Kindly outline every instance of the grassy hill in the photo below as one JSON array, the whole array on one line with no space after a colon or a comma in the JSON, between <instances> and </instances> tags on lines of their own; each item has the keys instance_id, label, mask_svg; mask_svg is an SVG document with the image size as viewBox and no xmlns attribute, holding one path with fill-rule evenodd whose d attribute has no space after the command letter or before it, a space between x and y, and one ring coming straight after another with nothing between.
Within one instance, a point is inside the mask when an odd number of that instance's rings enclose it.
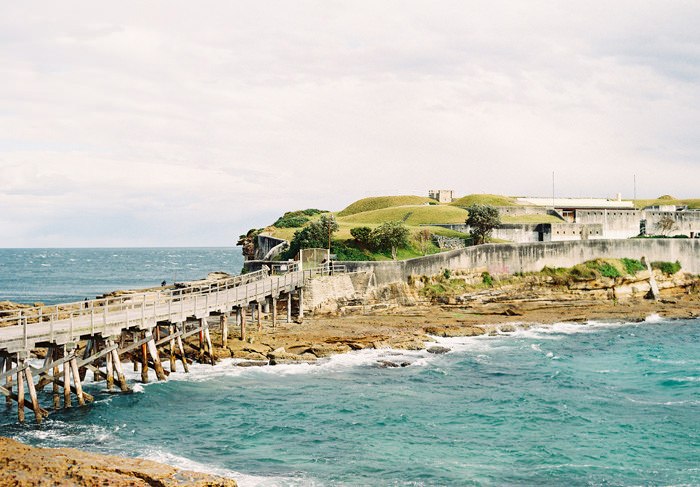
<instances>
[{"instance_id":1,"label":"grassy hill","mask_svg":"<svg viewBox=\"0 0 700 487\"><path fill-rule=\"evenodd\" d=\"M450 203L452 206L467 207L473 204L477 204L497 206L519 206L515 199L511 197L491 194L472 194L457 199Z\"/></svg>"},{"instance_id":2,"label":"grassy hill","mask_svg":"<svg viewBox=\"0 0 700 487\"><path fill-rule=\"evenodd\" d=\"M640 199L634 200L635 206L640 209L648 206L663 205L673 205L682 206L687 205L691 209L700 209L700 199L678 199L668 196L662 196L655 199Z\"/></svg>"},{"instance_id":3,"label":"grassy hill","mask_svg":"<svg viewBox=\"0 0 700 487\"><path fill-rule=\"evenodd\" d=\"M364 212L399 206L429 204L436 204L436 202L430 198L410 195L405 195L401 196L390 196L370 197L358 200L336 214L337 216L342 217Z\"/></svg>"},{"instance_id":4,"label":"grassy hill","mask_svg":"<svg viewBox=\"0 0 700 487\"><path fill-rule=\"evenodd\" d=\"M440 223L438 224L451 223L463 223L469 214L465 209L444 205L433 205L429 206L421 205L406 205L361 212L345 216L338 212L338 221L343 222L361 224L380 224L387 221L402 221L409 226L417 226L421 224Z\"/></svg>"}]
</instances>

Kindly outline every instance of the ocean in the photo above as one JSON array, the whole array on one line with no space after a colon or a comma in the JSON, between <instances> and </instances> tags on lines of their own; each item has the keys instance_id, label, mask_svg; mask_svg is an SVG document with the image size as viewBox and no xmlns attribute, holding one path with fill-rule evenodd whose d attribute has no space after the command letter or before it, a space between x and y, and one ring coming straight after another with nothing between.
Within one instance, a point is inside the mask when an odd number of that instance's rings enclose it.
<instances>
[{"instance_id":1,"label":"ocean","mask_svg":"<svg viewBox=\"0 0 700 487\"><path fill-rule=\"evenodd\" d=\"M604 485L700 485L700 320L665 320L651 315L644 323L623 322L543 325L496 336L437 339L451 351L440 356L423 351L363 350L324 359L317 363L240 369L226 359L215 365L195 365L190 374L174 373L167 382L140 385L134 381L134 395L104 394L100 385L87 383L86 389L98 397L94 406L53 413L44 425L17 425L15 413L0 409L0 433L37 446L73 447L104 453L149 458L185 468L232 476L243 486ZM78 296L93 288L80 281L84 275L107 286L115 274L126 278L126 271L107 272L84 269L62 286L50 283L52 295ZM140 249L131 257L158 261L164 249ZM138 279L165 278L168 268L156 269ZM404 368L381 368L378 360L410 363ZM43 282L26 285L41 300ZM7 299L8 280L3 275L0 300ZM214 256L207 271L225 268ZM178 250L184 263L190 249Z\"/></svg>"}]
</instances>

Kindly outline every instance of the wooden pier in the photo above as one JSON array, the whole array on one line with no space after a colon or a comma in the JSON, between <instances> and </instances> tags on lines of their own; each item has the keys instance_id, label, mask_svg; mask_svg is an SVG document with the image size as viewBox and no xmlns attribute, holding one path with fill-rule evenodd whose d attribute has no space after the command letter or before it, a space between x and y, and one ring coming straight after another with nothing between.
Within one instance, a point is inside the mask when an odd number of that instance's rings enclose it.
<instances>
[{"instance_id":1,"label":"wooden pier","mask_svg":"<svg viewBox=\"0 0 700 487\"><path fill-rule=\"evenodd\" d=\"M330 273L345 272L343 267L322 267L303 271L292 264L275 269L279 274L269 276L266 270L182 288L104 298L81 302L20 309L0 316L0 394L5 396L8 407L16 403L19 422L25 421L25 410L30 410L38 424L49 414L48 409L71 408L74 399L79 407L93 401L93 397L82 389L87 371L93 374L94 381L104 381L107 391L129 392L123 369L125 359L133 363L134 370L140 369L142 382L150 380L150 372L155 373L156 380L165 380L169 373L176 370L178 360L186 373L189 369L184 346L191 346L185 339L194 335L199 338L196 351L199 362L215 364L209 323L215 320L225 344L229 334L229 318L234 317L241 341L246 338L247 309L251 310L249 324L261 329L261 303L272 303L272 323L277 321L277 302L286 302L286 319L291 322L293 298L296 294L298 316L303 316L303 288L306 279ZM37 367L30 364L30 354L43 359L43 364ZM51 397L51 404L42 405L40 400ZM51 394L39 394L51 384ZM170 363L167 371L162 364L162 358Z\"/></svg>"}]
</instances>

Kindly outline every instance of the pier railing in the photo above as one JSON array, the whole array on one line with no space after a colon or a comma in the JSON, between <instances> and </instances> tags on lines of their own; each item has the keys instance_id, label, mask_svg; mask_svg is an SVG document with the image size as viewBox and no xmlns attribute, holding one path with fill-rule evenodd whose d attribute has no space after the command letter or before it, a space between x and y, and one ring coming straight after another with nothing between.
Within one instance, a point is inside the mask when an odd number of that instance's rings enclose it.
<instances>
[{"instance_id":1,"label":"pier railing","mask_svg":"<svg viewBox=\"0 0 700 487\"><path fill-rule=\"evenodd\" d=\"M196 281L185 287L124 294L119 296L111 296L79 302L31 307L1 312L0 317L0 349L26 349L39 342L65 342L74 340L83 335L101 334L107 336L129 328L145 329L160 321L173 321L184 322L189 317L202 317L216 311L221 311L262 299L266 296L277 295L303 287L305 279L342 273L347 271L344 265L327 265L299 271L297 265L288 265L288 272L270 275L267 269L229 278L212 281Z\"/></svg>"}]
</instances>

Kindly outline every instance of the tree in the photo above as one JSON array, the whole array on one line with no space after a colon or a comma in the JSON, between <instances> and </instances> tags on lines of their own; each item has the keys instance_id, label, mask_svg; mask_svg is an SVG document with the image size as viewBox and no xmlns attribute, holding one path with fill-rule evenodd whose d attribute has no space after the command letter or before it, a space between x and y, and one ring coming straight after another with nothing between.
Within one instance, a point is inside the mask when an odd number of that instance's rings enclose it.
<instances>
[{"instance_id":1,"label":"tree","mask_svg":"<svg viewBox=\"0 0 700 487\"><path fill-rule=\"evenodd\" d=\"M432 233L427 229L422 229L418 231L416 236L419 243L423 255L426 255L428 247L432 237Z\"/></svg>"},{"instance_id":2,"label":"tree","mask_svg":"<svg viewBox=\"0 0 700 487\"><path fill-rule=\"evenodd\" d=\"M656 230L662 235L666 236L673 231L677 229L675 219L669 216L663 216L656 224Z\"/></svg>"},{"instance_id":3,"label":"tree","mask_svg":"<svg viewBox=\"0 0 700 487\"><path fill-rule=\"evenodd\" d=\"M467 207L468 216L465 222L470 228L471 234L474 239L475 244L480 244L485 243L486 239L491 235L493 229L497 226L501 224L499 212L495 206L475 204Z\"/></svg>"},{"instance_id":4,"label":"tree","mask_svg":"<svg viewBox=\"0 0 700 487\"><path fill-rule=\"evenodd\" d=\"M365 226L361 227L355 227L350 230L350 234L356 241L358 243L365 246L370 246L371 242L371 237L372 229L368 227Z\"/></svg>"},{"instance_id":5,"label":"tree","mask_svg":"<svg viewBox=\"0 0 700 487\"><path fill-rule=\"evenodd\" d=\"M285 255L286 258L293 258L301 249L312 248L327 248L330 240L333 234L338 231L339 227L333 215L329 214L324 214L318 220L295 232L288 250Z\"/></svg>"},{"instance_id":6,"label":"tree","mask_svg":"<svg viewBox=\"0 0 700 487\"><path fill-rule=\"evenodd\" d=\"M396 260L398 248L406 247L408 243L409 230L401 221L390 221L384 223L372 231L371 239L374 247L381 251L391 251L392 259Z\"/></svg>"}]
</instances>

